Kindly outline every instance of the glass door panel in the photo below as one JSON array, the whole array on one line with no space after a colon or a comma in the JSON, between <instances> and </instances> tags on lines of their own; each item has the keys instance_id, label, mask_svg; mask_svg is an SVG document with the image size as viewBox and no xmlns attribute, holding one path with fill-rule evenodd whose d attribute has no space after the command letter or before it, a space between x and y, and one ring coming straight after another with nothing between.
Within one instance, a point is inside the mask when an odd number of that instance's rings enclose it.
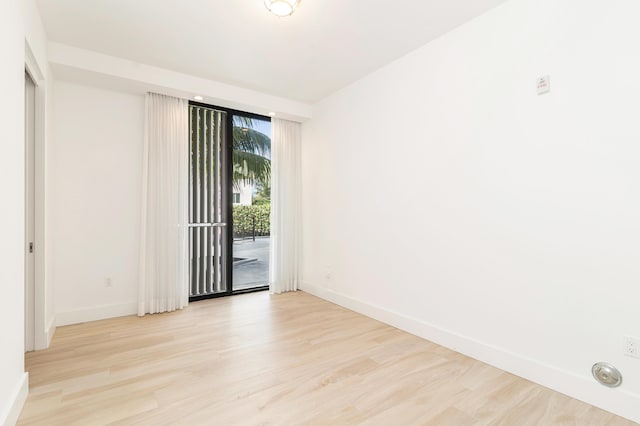
<instances>
[{"instance_id":1,"label":"glass door panel","mask_svg":"<svg viewBox=\"0 0 640 426\"><path fill-rule=\"evenodd\" d=\"M271 164L271 125L270 120L247 115L235 114L232 118L233 128L232 177L233 246L233 292L259 289L269 285L270 212Z\"/></svg>"}]
</instances>

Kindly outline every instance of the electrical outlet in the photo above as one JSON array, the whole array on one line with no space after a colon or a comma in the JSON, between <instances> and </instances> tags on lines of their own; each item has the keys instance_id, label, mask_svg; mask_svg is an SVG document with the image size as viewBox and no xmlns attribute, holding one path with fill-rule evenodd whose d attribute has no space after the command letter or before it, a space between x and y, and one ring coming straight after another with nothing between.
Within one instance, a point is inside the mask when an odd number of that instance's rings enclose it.
<instances>
[{"instance_id":1,"label":"electrical outlet","mask_svg":"<svg viewBox=\"0 0 640 426\"><path fill-rule=\"evenodd\" d=\"M637 339L629 337L625 337L624 342L623 353L628 356L638 358L640 358L640 339Z\"/></svg>"},{"instance_id":2,"label":"electrical outlet","mask_svg":"<svg viewBox=\"0 0 640 426\"><path fill-rule=\"evenodd\" d=\"M105 286L108 287L112 287L112 279L109 277L108 276L105 280Z\"/></svg>"}]
</instances>

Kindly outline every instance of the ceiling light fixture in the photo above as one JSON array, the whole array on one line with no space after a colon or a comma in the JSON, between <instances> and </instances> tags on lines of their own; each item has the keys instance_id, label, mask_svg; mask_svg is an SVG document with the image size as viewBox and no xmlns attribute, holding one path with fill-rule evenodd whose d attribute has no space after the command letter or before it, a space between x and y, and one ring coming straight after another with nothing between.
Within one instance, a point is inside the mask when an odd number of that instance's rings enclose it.
<instances>
[{"instance_id":1,"label":"ceiling light fixture","mask_svg":"<svg viewBox=\"0 0 640 426\"><path fill-rule=\"evenodd\" d=\"M194 96L194 100L198 101L202 101L203 99L203 97L199 95L195 95L197 96Z\"/></svg>"},{"instance_id":2,"label":"ceiling light fixture","mask_svg":"<svg viewBox=\"0 0 640 426\"><path fill-rule=\"evenodd\" d=\"M290 16L296 9L300 5L301 0L264 0L265 7L274 14L279 17L283 17Z\"/></svg>"},{"instance_id":3,"label":"ceiling light fixture","mask_svg":"<svg viewBox=\"0 0 640 426\"><path fill-rule=\"evenodd\" d=\"M273 117L277 114L274 112L269 112L268 115L272 117Z\"/></svg>"}]
</instances>

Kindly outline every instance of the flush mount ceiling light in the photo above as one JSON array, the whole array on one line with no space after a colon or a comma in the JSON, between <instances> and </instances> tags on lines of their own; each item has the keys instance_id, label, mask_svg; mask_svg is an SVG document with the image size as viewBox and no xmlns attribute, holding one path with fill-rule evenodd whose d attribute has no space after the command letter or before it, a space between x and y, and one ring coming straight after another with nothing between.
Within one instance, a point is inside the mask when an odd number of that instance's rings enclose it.
<instances>
[{"instance_id":1,"label":"flush mount ceiling light","mask_svg":"<svg viewBox=\"0 0 640 426\"><path fill-rule=\"evenodd\" d=\"M264 0L265 7L271 12L277 16L282 17L290 16L296 9L300 5L301 0Z\"/></svg>"}]
</instances>

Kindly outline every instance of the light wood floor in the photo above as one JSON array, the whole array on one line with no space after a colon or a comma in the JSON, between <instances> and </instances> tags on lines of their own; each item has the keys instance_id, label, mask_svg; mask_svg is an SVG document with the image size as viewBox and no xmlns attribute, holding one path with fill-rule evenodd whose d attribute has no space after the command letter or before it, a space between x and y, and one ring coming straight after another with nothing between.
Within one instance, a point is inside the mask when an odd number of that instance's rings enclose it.
<instances>
[{"instance_id":1,"label":"light wood floor","mask_svg":"<svg viewBox=\"0 0 640 426\"><path fill-rule=\"evenodd\" d=\"M299 424L444 425L500 424L505 425L630 425L634 423L540 386L302 292L274 296L258 293L193 303L184 311L141 318L127 317L58 328L51 348L25 357L32 387L19 424L60 425L295 425Z\"/></svg>"}]
</instances>

